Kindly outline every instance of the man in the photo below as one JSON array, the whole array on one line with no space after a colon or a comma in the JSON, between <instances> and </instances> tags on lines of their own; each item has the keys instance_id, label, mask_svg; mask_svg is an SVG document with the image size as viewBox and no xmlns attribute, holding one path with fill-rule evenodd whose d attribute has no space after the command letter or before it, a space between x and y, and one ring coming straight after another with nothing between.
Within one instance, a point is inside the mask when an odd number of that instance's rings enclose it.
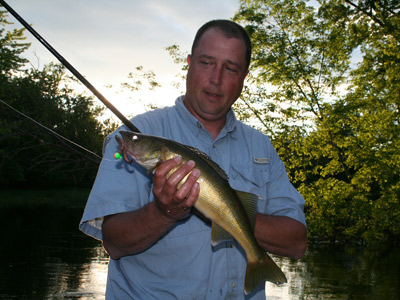
<instances>
[{"instance_id":1,"label":"man","mask_svg":"<svg viewBox=\"0 0 400 300\"><path fill-rule=\"evenodd\" d=\"M118 131L106 139L104 158L87 204L80 228L86 233L101 240L110 257L106 296L109 299L265 299L264 284L250 295L244 296L244 279L246 267L246 254L236 241L223 242L214 247L211 244L211 230L209 224L191 212L201 189L197 180L200 174L193 161L183 164L167 179L168 172L181 164L181 158L177 157L161 164L151 178L140 165L113 160L113 154L119 149L114 137ZM231 107L240 95L248 70L251 53L251 44L248 36L242 27L232 21L217 20L206 23L199 29L187 60L189 67L187 77L186 94L176 100L175 106L152 111L132 119L133 123L145 134L162 136L200 149L225 170L229 177L232 188L260 195L254 233L259 244L268 251L280 255L297 258L302 257L307 245L305 221L303 212L304 200L289 182L284 166L269 140L266 136L236 120ZM178 190L178 184L190 173L186 181Z\"/></svg>"}]
</instances>

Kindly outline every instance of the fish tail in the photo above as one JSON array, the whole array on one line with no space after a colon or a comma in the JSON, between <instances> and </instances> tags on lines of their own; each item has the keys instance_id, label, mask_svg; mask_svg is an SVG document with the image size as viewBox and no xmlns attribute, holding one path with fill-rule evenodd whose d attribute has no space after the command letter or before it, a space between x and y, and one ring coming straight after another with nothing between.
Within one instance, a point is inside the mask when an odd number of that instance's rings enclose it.
<instances>
[{"instance_id":1,"label":"fish tail","mask_svg":"<svg viewBox=\"0 0 400 300\"><path fill-rule=\"evenodd\" d=\"M279 267L275 263L265 252L265 256L260 260L253 262L248 262L246 273L245 282L245 294L247 295L251 293L259 284L263 282L268 281L278 284L286 283L287 281L286 277Z\"/></svg>"}]
</instances>

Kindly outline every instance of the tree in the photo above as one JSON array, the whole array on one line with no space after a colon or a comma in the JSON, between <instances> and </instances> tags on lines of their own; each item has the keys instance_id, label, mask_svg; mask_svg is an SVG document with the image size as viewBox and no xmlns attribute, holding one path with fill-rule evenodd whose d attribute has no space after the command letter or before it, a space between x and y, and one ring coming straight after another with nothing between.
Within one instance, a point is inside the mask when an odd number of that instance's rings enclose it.
<instances>
[{"instance_id":1,"label":"tree","mask_svg":"<svg viewBox=\"0 0 400 300\"><path fill-rule=\"evenodd\" d=\"M332 26L337 26L341 23L347 26L350 36L359 41L363 60L351 74L351 82L345 100L346 107L351 107L351 115L348 115L353 137L349 142L349 147L351 151L349 158L351 166L355 171L352 181L364 189L359 191L364 193L363 206L368 208L369 217L364 226L358 219L359 226L358 230L363 231L363 226L370 229L361 233L365 239L376 240L399 239L400 233L399 226L400 222L399 203L400 196L399 157L399 134L400 82L397 75L400 70L400 14L400 4L396 1L347 1L339 2L333 1L329 3L323 3L320 14L327 15L337 12L337 20L332 20Z\"/></svg>"},{"instance_id":2,"label":"tree","mask_svg":"<svg viewBox=\"0 0 400 300\"><path fill-rule=\"evenodd\" d=\"M9 78L13 73L17 71L27 63L27 60L20 56L31 44L23 42L25 38L23 34L24 30L22 29L15 29L12 31L6 31L5 26L12 24L5 19L7 15L5 11L0 10L0 72L1 80L4 80L4 77Z\"/></svg>"},{"instance_id":3,"label":"tree","mask_svg":"<svg viewBox=\"0 0 400 300\"><path fill-rule=\"evenodd\" d=\"M81 185L90 186L96 173L100 157L104 136L116 126L107 120L103 124L97 119L104 110L94 105L93 98L82 94L77 94L72 87L77 81L66 75L63 66L51 63L40 70L26 68L26 60L20 56L30 44L24 42L23 30L6 31L6 27L9 23L5 20L5 12L0 12L0 101L0 154L0 185L41 185L45 186L58 185ZM91 149L91 153L82 149Z\"/></svg>"},{"instance_id":4,"label":"tree","mask_svg":"<svg viewBox=\"0 0 400 300\"><path fill-rule=\"evenodd\" d=\"M398 78L400 53L399 32L399 4L395 1L319 1L318 5L310 6L304 1L267 0L263 1L241 1L239 10L234 18L245 26L251 36L254 46L251 85L242 96L247 108L252 107L265 131L269 133L288 169L291 179L305 197L310 236L319 239L358 239L370 241L400 240L399 185L399 82ZM358 50L363 58L358 65L353 64L354 55Z\"/></svg>"}]
</instances>

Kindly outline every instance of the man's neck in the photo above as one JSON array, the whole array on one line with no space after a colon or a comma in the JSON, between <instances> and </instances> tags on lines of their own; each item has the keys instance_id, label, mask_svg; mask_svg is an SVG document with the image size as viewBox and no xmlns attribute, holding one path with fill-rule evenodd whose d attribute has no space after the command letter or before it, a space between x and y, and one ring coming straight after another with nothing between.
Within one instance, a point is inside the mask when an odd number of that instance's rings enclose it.
<instances>
[{"instance_id":1,"label":"man's neck","mask_svg":"<svg viewBox=\"0 0 400 300\"><path fill-rule=\"evenodd\" d=\"M195 110L189 105L184 101L184 104L186 108L203 126L209 133L213 139L214 140L216 139L221 131L225 125L226 121L226 114L223 118L219 118L215 120L204 118L197 114Z\"/></svg>"},{"instance_id":2,"label":"man's neck","mask_svg":"<svg viewBox=\"0 0 400 300\"><path fill-rule=\"evenodd\" d=\"M221 131L225 125L225 121L227 120L210 121L206 121L206 122L200 120L200 121L206 130L209 132L213 139L214 140L216 139Z\"/></svg>"}]
</instances>

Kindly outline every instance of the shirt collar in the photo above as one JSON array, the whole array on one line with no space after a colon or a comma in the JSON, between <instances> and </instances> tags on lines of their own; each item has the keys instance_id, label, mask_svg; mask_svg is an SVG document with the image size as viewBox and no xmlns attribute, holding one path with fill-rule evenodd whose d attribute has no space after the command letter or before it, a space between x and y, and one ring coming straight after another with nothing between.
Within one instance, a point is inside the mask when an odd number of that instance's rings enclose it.
<instances>
[{"instance_id":1,"label":"shirt collar","mask_svg":"<svg viewBox=\"0 0 400 300\"><path fill-rule=\"evenodd\" d=\"M197 136L201 130L205 130L202 125L200 121L189 112L183 102L185 96L181 96L176 99L175 104L178 113L180 117L184 122L187 127ZM235 132L237 119L232 109L230 109L227 114L226 123L219 136L224 136L228 133L232 133L232 137L237 137Z\"/></svg>"}]
</instances>

